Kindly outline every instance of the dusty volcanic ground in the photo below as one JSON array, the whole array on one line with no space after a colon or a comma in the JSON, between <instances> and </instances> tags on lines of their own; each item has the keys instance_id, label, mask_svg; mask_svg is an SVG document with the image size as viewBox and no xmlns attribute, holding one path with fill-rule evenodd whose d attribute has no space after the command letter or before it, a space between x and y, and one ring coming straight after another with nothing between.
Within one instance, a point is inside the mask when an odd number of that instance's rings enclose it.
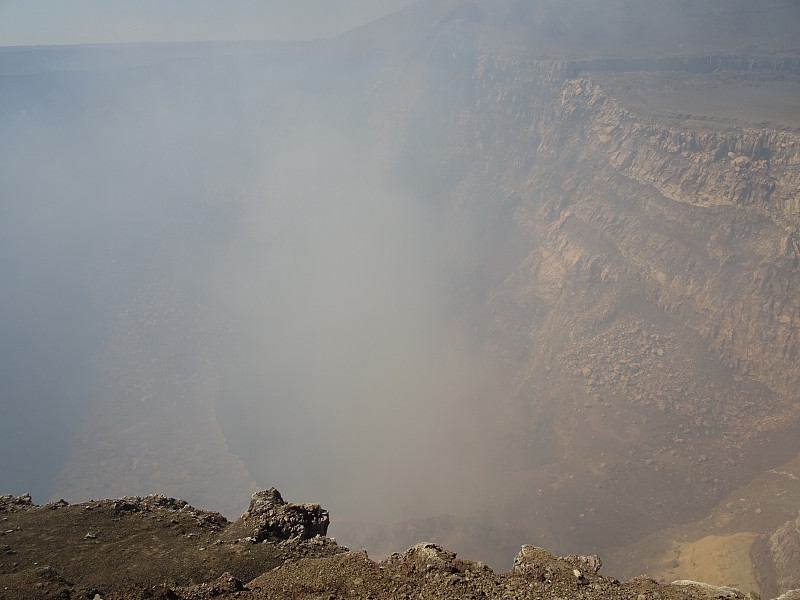
<instances>
[{"instance_id":1,"label":"dusty volcanic ground","mask_svg":"<svg viewBox=\"0 0 800 600\"><path fill-rule=\"evenodd\" d=\"M664 585L644 576L624 582L600 573L601 561L593 555L557 558L540 548L524 546L508 572L496 573L483 563L462 559L437 544L423 543L376 563L363 551L352 552L325 536L329 515L316 504L287 504L274 489L254 494L249 510L233 524L217 513L196 509L181 500L159 496L133 497L69 505L61 501L36 507L28 496L0 496L0 596L7 600L86 598L92 599L311 598L526 598L539 600L571 598L602 599L674 600L716 598L746 598L739 590L686 582Z\"/></svg>"}]
</instances>

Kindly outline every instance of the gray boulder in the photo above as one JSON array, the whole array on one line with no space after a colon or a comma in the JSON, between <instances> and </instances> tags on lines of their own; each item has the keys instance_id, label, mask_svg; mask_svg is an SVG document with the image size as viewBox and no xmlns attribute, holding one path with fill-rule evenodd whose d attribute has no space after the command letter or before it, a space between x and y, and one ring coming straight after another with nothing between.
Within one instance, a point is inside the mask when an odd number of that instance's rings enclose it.
<instances>
[{"instance_id":1,"label":"gray boulder","mask_svg":"<svg viewBox=\"0 0 800 600\"><path fill-rule=\"evenodd\" d=\"M226 533L234 534L240 538L249 538L251 542L298 540L307 540L318 536L326 536L330 521L328 512L318 504L295 504L286 502L275 488L254 493L248 509Z\"/></svg>"}]
</instances>

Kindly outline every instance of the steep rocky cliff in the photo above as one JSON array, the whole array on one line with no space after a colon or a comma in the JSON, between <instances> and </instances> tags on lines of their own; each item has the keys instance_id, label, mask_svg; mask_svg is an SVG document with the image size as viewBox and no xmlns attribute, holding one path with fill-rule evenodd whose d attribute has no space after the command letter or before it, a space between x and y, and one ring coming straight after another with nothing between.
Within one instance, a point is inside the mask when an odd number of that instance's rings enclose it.
<instances>
[{"instance_id":1,"label":"steep rocky cliff","mask_svg":"<svg viewBox=\"0 0 800 600\"><path fill-rule=\"evenodd\" d=\"M456 247L471 248L453 264L459 286L453 299L492 356L515 373L508 429L513 432L503 450L497 512L482 514L493 541L464 521L421 520L380 534L407 540L428 530L470 551L491 546L506 558L519 538L538 539L561 552L623 546L663 526L698 519L729 492L800 451L797 435L800 323L798 268L800 253L800 145L796 61L746 55L664 59L575 61L538 58L520 47L480 45L461 20L441 20L437 37L423 41L394 85L375 88L376 107L389 97L401 98L403 109L393 117L377 108L372 121L396 152L389 157L401 175L425 172L426 192L443 207L442 231ZM446 106L447 114L433 121L431 106Z\"/></svg>"},{"instance_id":2,"label":"steep rocky cliff","mask_svg":"<svg viewBox=\"0 0 800 600\"><path fill-rule=\"evenodd\" d=\"M751 550L751 555L754 565L754 569L764 596L769 597L775 597L788 591L800 589L800 518L788 522L770 534L763 534L756 539Z\"/></svg>"},{"instance_id":3,"label":"steep rocky cliff","mask_svg":"<svg viewBox=\"0 0 800 600\"><path fill-rule=\"evenodd\" d=\"M611 262L600 259L592 267L606 279L618 281L624 272L639 277L648 300L696 331L735 373L760 382L782 396L793 396L799 374L794 368L800 323L796 284L800 211L798 195L800 148L797 134L768 127L710 127L691 117L676 121L642 117L620 106L591 81L578 79L565 83L556 122L541 142L540 153L563 165L577 165L587 175L579 180L636 193L636 206L667 230L653 232L660 239L636 240L634 232L647 231L618 211L615 223L606 223L600 214L575 210L570 211L620 250Z\"/></svg>"},{"instance_id":4,"label":"steep rocky cliff","mask_svg":"<svg viewBox=\"0 0 800 600\"><path fill-rule=\"evenodd\" d=\"M665 114L621 103L599 72L564 81L552 120L543 120L535 163L518 188L520 201L515 220L535 242L535 249L488 300L500 349L518 348L520 402L530 404L534 422L557 422L562 470L580 469L602 489L615 485L614 502L634 523L643 500L649 509L641 512L640 532L663 518L679 521L754 475L759 467L797 452L797 442L776 433L792 430L797 419L798 337L798 135L789 129L676 112ZM598 538L624 543L624 533L605 530ZM577 537L594 527L583 516Z\"/></svg>"}]
</instances>

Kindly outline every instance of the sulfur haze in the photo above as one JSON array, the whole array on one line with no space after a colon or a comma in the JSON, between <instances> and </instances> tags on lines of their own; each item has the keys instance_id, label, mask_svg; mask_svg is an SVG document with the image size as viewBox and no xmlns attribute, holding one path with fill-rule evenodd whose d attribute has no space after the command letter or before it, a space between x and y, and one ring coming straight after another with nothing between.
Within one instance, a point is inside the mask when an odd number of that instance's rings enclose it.
<instances>
[{"instance_id":1,"label":"sulfur haze","mask_svg":"<svg viewBox=\"0 0 800 600\"><path fill-rule=\"evenodd\" d=\"M333 3L316 0L272 0L265 2L253 0L233 0L223 3L206 0L172 0L168 2L144 0L135 4L121 0L81 0L73 2L46 0L4 0L0 5L0 46L84 44L95 43L184 42L218 40L303 40L332 37L410 4L411 0L345 0Z\"/></svg>"},{"instance_id":2,"label":"sulfur haze","mask_svg":"<svg viewBox=\"0 0 800 600\"><path fill-rule=\"evenodd\" d=\"M321 502L338 516L386 521L473 508L486 500L480 493L497 412L490 401L504 385L457 310L459 284L472 267L454 253L452 242L467 233L446 231L444 209L407 173L399 174L369 127L363 78L374 73L321 43L248 43L11 47L0 50L0 175L1 363L0 481L4 492L31 492L37 501L166 492L237 517L253 488L278 487L290 499Z\"/></svg>"}]
</instances>

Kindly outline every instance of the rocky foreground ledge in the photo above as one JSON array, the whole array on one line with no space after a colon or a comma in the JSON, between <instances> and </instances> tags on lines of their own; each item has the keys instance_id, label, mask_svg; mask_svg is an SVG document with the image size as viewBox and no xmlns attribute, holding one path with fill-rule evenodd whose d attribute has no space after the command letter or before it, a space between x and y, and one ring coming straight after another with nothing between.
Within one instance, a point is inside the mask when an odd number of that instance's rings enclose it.
<instances>
[{"instance_id":1,"label":"rocky foreground ledge","mask_svg":"<svg viewBox=\"0 0 800 600\"><path fill-rule=\"evenodd\" d=\"M150 599L197 600L211 598L275 599L398 598L563 600L567 598L622 600L746 599L741 591L686 581L663 586L644 576L625 582L600 574L600 558L575 556L557 558L541 548L524 545L509 572L496 573L483 563L463 559L434 543L422 543L377 563L361 551L350 551L326 536L329 514L317 504L288 504L274 488L254 494L248 509L234 524L217 513L197 509L181 500L157 495L93 501L72 505L62 501L36 506L29 496L0 496L0 599ZM800 592L783 595L784 600L800 600Z\"/></svg>"}]
</instances>

